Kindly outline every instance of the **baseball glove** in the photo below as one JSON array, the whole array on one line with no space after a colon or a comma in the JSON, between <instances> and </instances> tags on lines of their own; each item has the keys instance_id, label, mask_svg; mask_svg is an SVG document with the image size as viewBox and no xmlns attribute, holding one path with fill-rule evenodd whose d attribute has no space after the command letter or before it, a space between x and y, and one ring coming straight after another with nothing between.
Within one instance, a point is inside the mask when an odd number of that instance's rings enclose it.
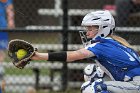
<instances>
[{"instance_id":1,"label":"baseball glove","mask_svg":"<svg viewBox=\"0 0 140 93\"><path fill-rule=\"evenodd\" d=\"M8 54L11 59L12 59L12 63L18 68L22 69L31 61L31 57L35 54L35 52L37 49L33 47L34 46L26 41L18 39L13 39L15 40L11 40L8 45ZM17 53L18 51L19 50L22 49L25 51L26 51L26 53L23 58L20 58L20 60Z\"/></svg>"}]
</instances>

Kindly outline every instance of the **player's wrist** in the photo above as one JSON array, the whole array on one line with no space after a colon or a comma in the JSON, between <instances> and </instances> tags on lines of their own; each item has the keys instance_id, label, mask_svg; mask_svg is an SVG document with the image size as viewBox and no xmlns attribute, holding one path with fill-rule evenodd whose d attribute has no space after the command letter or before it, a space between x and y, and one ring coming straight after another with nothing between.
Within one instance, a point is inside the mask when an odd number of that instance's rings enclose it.
<instances>
[{"instance_id":1,"label":"player's wrist","mask_svg":"<svg viewBox=\"0 0 140 93\"><path fill-rule=\"evenodd\" d=\"M48 53L48 61L67 61L67 52L65 51L61 51L63 52L56 52Z\"/></svg>"},{"instance_id":2,"label":"player's wrist","mask_svg":"<svg viewBox=\"0 0 140 93\"><path fill-rule=\"evenodd\" d=\"M31 56L31 60L37 60L37 59L39 55L40 54L36 51L32 57Z\"/></svg>"}]
</instances>

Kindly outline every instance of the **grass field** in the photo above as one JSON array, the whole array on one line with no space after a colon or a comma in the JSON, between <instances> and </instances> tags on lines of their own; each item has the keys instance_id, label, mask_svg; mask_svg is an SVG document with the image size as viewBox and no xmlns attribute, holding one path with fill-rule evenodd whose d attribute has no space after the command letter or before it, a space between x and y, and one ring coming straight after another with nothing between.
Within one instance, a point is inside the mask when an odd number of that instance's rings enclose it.
<instances>
[{"instance_id":1,"label":"grass field","mask_svg":"<svg viewBox=\"0 0 140 93\"><path fill-rule=\"evenodd\" d=\"M39 90L35 92L32 91L28 92L30 91L24 93L81 93L80 90L81 89L69 89L65 91L56 91L44 90ZM14 92L10 91L12 92L3 92L6 93L16 93Z\"/></svg>"},{"instance_id":2,"label":"grass field","mask_svg":"<svg viewBox=\"0 0 140 93\"><path fill-rule=\"evenodd\" d=\"M71 89L70 91L70 89L64 92L62 91L57 92L59 91L56 92L54 91L46 91L42 90L37 92L38 93L81 93L79 88L79 90L77 89L78 90Z\"/></svg>"}]
</instances>

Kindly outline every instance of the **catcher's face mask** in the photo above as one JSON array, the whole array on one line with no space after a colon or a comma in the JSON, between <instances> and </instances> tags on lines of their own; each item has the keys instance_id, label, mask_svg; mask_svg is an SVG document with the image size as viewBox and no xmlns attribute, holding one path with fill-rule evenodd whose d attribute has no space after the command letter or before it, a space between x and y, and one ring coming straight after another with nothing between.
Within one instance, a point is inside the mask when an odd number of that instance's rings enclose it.
<instances>
[{"instance_id":1,"label":"catcher's face mask","mask_svg":"<svg viewBox=\"0 0 140 93\"><path fill-rule=\"evenodd\" d=\"M92 38L93 38L97 35L99 27L97 26L87 26L83 28L86 30L82 31L79 31L79 32L82 42L84 46L84 47L90 44L91 44Z\"/></svg>"}]
</instances>

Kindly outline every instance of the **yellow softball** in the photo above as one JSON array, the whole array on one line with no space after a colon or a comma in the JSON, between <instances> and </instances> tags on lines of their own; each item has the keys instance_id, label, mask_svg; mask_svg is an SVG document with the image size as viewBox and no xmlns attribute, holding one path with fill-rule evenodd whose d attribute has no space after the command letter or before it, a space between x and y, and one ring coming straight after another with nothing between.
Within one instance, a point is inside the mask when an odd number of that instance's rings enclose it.
<instances>
[{"instance_id":1,"label":"yellow softball","mask_svg":"<svg viewBox=\"0 0 140 93\"><path fill-rule=\"evenodd\" d=\"M20 60L21 59L27 55L27 51L23 49L19 49L16 54L18 59Z\"/></svg>"}]
</instances>

